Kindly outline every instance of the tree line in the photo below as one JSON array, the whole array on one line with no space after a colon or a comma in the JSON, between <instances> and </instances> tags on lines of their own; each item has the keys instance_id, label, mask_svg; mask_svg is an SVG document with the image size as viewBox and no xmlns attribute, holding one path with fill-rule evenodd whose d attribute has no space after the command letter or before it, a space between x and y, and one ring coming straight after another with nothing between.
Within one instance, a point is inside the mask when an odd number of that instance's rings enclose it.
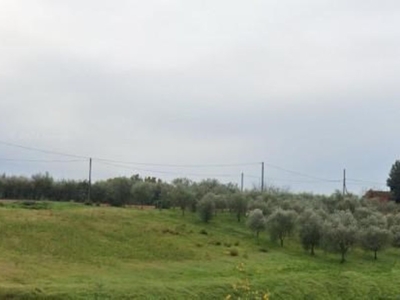
<instances>
[{"instance_id":1,"label":"tree line","mask_svg":"<svg viewBox=\"0 0 400 300\"><path fill-rule=\"evenodd\" d=\"M182 216L188 212L195 213L203 222L208 223L222 213L228 213L238 222L243 222L254 233L257 243L264 231L268 232L269 238L284 247L286 239L296 236L303 246L312 256L318 248L340 253L342 263L351 248L358 246L373 252L375 259L380 250L391 245L400 248L400 206L394 201L382 202L377 199L363 199L351 194L343 195L339 192L329 195L317 195L306 193L295 194L278 188L270 188L262 192L255 189L241 192L235 184L223 184L215 179L210 179L194 182L186 178L178 178L169 183L153 177L142 178L138 175L127 177L119 177L98 181L91 185L90 199L88 198L89 184L86 180L55 180L46 172L29 177L0 175L0 197L4 199L68 201L83 202L93 205L103 203L114 206L137 205L141 206L150 205L162 209L174 208L180 210ZM391 169L390 177L393 182L397 182L393 169L398 166L400 175L400 163Z\"/></svg>"},{"instance_id":2,"label":"tree line","mask_svg":"<svg viewBox=\"0 0 400 300\"><path fill-rule=\"evenodd\" d=\"M344 262L349 251L355 247L360 247L373 253L373 257L377 260L379 251L390 246L400 248L400 206L393 201L383 202L378 199L365 199L350 194L344 196L338 191L329 196L308 194L296 194L277 192L256 193L255 191L246 193L241 196L233 195L227 203L231 203L227 207L233 218L240 215L246 219L246 225L254 235L258 244L260 240L260 234L267 232L270 239L277 242L282 248L288 238L299 242L313 256L317 249L340 254L341 262ZM217 204L219 196L209 192L198 203L197 213L199 218L207 223L218 216ZM240 222L241 218L236 219Z\"/></svg>"},{"instance_id":3,"label":"tree line","mask_svg":"<svg viewBox=\"0 0 400 300\"><path fill-rule=\"evenodd\" d=\"M267 211L257 208L250 211L247 223L248 228L256 233L257 239L260 232L267 231L271 239L279 241L283 248L284 240L295 234L305 250L310 251L311 256L315 254L315 249L320 248L326 251L339 253L341 257L341 263L345 261L346 254L354 247L360 247L373 253L375 260L379 251L389 246L400 247L400 206L394 202L382 202L377 199L361 199L353 195L343 197L339 192L321 201L304 201L300 203L295 200L291 200L283 206L276 202L273 211Z\"/></svg>"},{"instance_id":4,"label":"tree line","mask_svg":"<svg viewBox=\"0 0 400 300\"><path fill-rule=\"evenodd\" d=\"M185 178L178 178L169 183L163 181L154 177L145 177L143 178L138 175L134 175L130 177L118 177L97 181L90 186L90 199L89 196L89 182L86 180L56 180L49 173L37 174L30 177L22 176L8 176L4 174L0 176L0 199L25 200L71 201L92 204L98 204L102 203L114 206L137 205L149 205L164 208L177 207L181 209L183 214L188 210L194 211L197 200L202 198L206 193L211 192L218 194L233 194L239 192L238 186L230 183L224 184L214 179L208 179L198 182L194 182Z\"/></svg>"}]
</instances>

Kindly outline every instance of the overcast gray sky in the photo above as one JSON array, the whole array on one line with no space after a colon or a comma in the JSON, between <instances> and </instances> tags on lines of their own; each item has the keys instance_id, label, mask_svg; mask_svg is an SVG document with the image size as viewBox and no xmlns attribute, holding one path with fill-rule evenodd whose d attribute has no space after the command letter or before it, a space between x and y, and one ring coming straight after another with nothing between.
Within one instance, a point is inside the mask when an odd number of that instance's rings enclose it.
<instances>
[{"instance_id":1,"label":"overcast gray sky","mask_svg":"<svg viewBox=\"0 0 400 300\"><path fill-rule=\"evenodd\" d=\"M202 167L181 168L158 165L112 165L94 160L93 179L138 173L168 179L186 176L198 181L204 177L216 177L222 181L239 182L240 172L244 171L246 186L259 185L260 165L203 167L207 164L267 163L265 171L267 184L290 186L292 190L330 193L341 186L340 182L323 181L318 179L339 180L345 167L349 178L371 182L348 181L348 190L358 193L369 187L383 188L392 163L400 156L400 4L399 0L355 0L189 1L103 1L0 0L0 141L88 157L154 164L202 165ZM75 158L27 150L0 143L1 173L30 175L34 173L48 171L57 178L87 178L87 160L58 162ZM307 177L285 171L275 166L312 176ZM46 162L21 161L25 160L46 160Z\"/></svg>"}]
</instances>

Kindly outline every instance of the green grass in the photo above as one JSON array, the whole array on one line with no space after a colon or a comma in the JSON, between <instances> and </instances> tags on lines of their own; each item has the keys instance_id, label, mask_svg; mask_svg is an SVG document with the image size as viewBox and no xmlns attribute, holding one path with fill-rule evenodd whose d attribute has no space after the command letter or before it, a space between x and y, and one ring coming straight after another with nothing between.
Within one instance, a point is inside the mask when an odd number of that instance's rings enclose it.
<instances>
[{"instance_id":1,"label":"green grass","mask_svg":"<svg viewBox=\"0 0 400 300\"><path fill-rule=\"evenodd\" d=\"M50 203L38 209L7 203L0 207L0 299L15 299L223 299L228 295L239 295L234 289L270 292L270 299L400 299L400 267L398 263L400 254L395 248L379 254L379 261L374 261L371 253L356 249L349 253L346 264L339 264L340 256L317 251L316 257L311 257L303 251L295 239L286 241L283 249L267 240L266 234L262 235L259 246L243 224L238 224L233 215L220 214L208 224L200 223L194 215L188 214L182 217L179 211L167 211L96 207L64 203ZM231 248L238 249L238 256L230 256ZM267 248L268 252L261 252L261 248ZM204 229L208 234L199 234Z\"/></svg>"}]
</instances>

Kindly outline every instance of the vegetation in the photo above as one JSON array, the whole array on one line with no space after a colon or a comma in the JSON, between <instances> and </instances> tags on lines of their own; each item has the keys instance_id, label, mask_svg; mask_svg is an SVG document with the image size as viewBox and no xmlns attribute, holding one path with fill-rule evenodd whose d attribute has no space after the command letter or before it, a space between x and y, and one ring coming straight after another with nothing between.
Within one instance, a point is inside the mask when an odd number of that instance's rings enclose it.
<instances>
[{"instance_id":1,"label":"vegetation","mask_svg":"<svg viewBox=\"0 0 400 300\"><path fill-rule=\"evenodd\" d=\"M345 262L345 256L351 247L356 243L358 230L357 223L356 219L353 216L350 211L335 211L329 218L325 223L324 230L324 236L326 249L331 251L341 253L341 263Z\"/></svg>"},{"instance_id":2,"label":"vegetation","mask_svg":"<svg viewBox=\"0 0 400 300\"><path fill-rule=\"evenodd\" d=\"M292 232L294 228L295 224L296 214L293 210L285 210L278 208L267 220L268 228L270 235L271 239L275 241L279 239L281 248L283 247L284 239L289 236Z\"/></svg>"},{"instance_id":3,"label":"vegetation","mask_svg":"<svg viewBox=\"0 0 400 300\"><path fill-rule=\"evenodd\" d=\"M266 226L266 220L264 216L262 211L259 209L255 209L251 211L250 210L249 216L247 222L247 226L254 232L255 232L257 240L257 243L259 243L259 233L265 230Z\"/></svg>"},{"instance_id":4,"label":"vegetation","mask_svg":"<svg viewBox=\"0 0 400 300\"><path fill-rule=\"evenodd\" d=\"M212 218L214 214L215 208L215 203L217 198L214 194L210 193L208 193L199 201L197 210L200 218L203 222L208 223Z\"/></svg>"},{"instance_id":5,"label":"vegetation","mask_svg":"<svg viewBox=\"0 0 400 300\"><path fill-rule=\"evenodd\" d=\"M387 180L387 185L390 189L392 194L393 199L398 203L400 203L400 160L397 160L392 166L391 171L390 169L389 177Z\"/></svg>"},{"instance_id":6,"label":"vegetation","mask_svg":"<svg viewBox=\"0 0 400 300\"><path fill-rule=\"evenodd\" d=\"M375 262L361 250L353 248L352 259L345 264L338 264L336 258L328 252L317 252L313 258L303 252L296 235L290 235L283 249L260 234L260 245L270 250L266 253L260 251L247 227L233 219L229 212L221 213L208 224L201 223L190 213L182 217L180 211L168 210L149 210L88 206L71 203L34 202L26 205L21 202L3 202L0 212L0 298L20 299L127 299L131 298L148 299L224 299L229 296L233 299L243 298L254 299L359 299L371 298L394 299L399 296L397 283L400 279L399 250L390 248L381 253L379 262ZM206 225L208 235L200 234ZM227 247L237 241L241 243L234 247Z\"/></svg>"},{"instance_id":7,"label":"vegetation","mask_svg":"<svg viewBox=\"0 0 400 300\"><path fill-rule=\"evenodd\" d=\"M321 216L312 210L308 208L299 218L299 235L302 245L305 250L310 250L310 255L315 255L314 251L315 247L319 246L321 239L323 235L323 222Z\"/></svg>"},{"instance_id":8,"label":"vegetation","mask_svg":"<svg viewBox=\"0 0 400 300\"><path fill-rule=\"evenodd\" d=\"M94 183L92 190L92 203L87 203L84 182L56 181L47 174L30 178L1 176L0 191L3 198L18 196L16 200L0 202L0 298L22 299L127 299L131 298L194 299L328 299L363 299L367 297L386 299L393 299L399 296L396 284L400 279L400 268L396 263L400 257L400 206L395 203L357 197L336 192L330 196L306 194L293 194L283 190L271 189L263 193L256 190L241 192L233 184L226 185L214 180L205 180L198 183L183 178L174 180L170 185L154 178L122 177ZM60 191L76 197L76 201L61 202ZM58 202L43 201L39 199L57 200Z\"/></svg>"}]
</instances>

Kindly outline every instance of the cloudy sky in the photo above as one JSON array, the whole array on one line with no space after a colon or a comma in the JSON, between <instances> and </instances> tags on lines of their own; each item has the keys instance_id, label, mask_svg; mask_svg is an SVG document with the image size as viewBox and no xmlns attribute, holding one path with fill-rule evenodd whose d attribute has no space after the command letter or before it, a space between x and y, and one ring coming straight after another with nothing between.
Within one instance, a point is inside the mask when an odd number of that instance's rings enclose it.
<instances>
[{"instance_id":1,"label":"cloudy sky","mask_svg":"<svg viewBox=\"0 0 400 300\"><path fill-rule=\"evenodd\" d=\"M87 178L87 157L93 157L93 179L98 179L135 173L158 176L167 180L176 177L187 177L197 180L208 177L238 183L243 171L247 187L260 185L260 162L265 161L266 185L288 186L295 191L309 191L329 193L340 187L343 167L347 169L349 191L359 193L369 187L383 188L392 163L400 157L400 2L396 0L362 0L180 1L176 0L120 1L92 1L0 0L0 172L28 175L48 171L57 178ZM50 151L42 152L21 148L16 145ZM62 156L51 152L71 154L79 156Z\"/></svg>"}]
</instances>

